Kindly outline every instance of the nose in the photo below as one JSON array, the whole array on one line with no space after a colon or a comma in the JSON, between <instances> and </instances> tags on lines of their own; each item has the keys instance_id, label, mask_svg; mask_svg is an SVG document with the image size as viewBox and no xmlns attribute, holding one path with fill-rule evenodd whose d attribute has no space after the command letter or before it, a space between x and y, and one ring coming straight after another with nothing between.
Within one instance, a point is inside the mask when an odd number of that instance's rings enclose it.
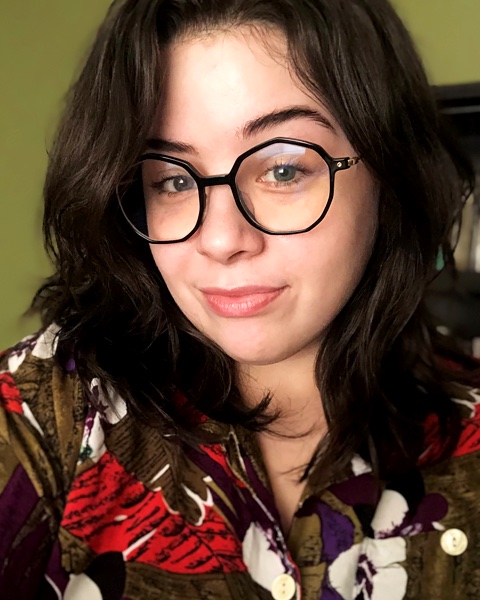
<instances>
[{"instance_id":1,"label":"nose","mask_svg":"<svg viewBox=\"0 0 480 600\"><path fill-rule=\"evenodd\" d=\"M206 188L206 207L202 224L196 236L197 248L200 253L208 256L218 262L226 264L234 261L241 257L246 257L258 254L263 250L265 241L265 234L255 228L244 218L236 204L231 188L227 185L217 185Z\"/></svg>"}]
</instances>

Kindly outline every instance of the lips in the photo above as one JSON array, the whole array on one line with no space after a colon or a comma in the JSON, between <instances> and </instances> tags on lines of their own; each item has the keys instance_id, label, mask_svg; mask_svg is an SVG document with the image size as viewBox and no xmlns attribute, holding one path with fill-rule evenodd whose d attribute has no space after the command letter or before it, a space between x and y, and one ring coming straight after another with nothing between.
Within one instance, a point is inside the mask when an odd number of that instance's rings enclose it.
<instances>
[{"instance_id":1,"label":"lips","mask_svg":"<svg viewBox=\"0 0 480 600\"><path fill-rule=\"evenodd\" d=\"M214 287L208 288L203 288L201 291L209 307L219 316L243 318L257 315L277 299L284 291L286 287L254 286L244 286L231 289L226 289Z\"/></svg>"}]
</instances>

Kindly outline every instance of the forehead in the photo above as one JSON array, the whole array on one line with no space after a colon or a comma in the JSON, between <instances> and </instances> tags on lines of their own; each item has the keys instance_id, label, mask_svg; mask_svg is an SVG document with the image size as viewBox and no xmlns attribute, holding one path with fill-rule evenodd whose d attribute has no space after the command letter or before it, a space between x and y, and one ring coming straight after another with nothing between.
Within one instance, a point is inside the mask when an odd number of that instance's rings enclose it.
<instances>
[{"instance_id":1,"label":"forehead","mask_svg":"<svg viewBox=\"0 0 480 600\"><path fill-rule=\"evenodd\" d=\"M165 52L166 75L162 97L151 133L155 137L178 140L197 146L218 147L235 138L240 141L246 124L259 116L293 106L300 106L321 112L333 123L333 118L303 85L293 73L290 67L286 41L277 30L262 31L246 29L237 33L216 32L200 38L187 38L171 45Z\"/></svg>"}]
</instances>

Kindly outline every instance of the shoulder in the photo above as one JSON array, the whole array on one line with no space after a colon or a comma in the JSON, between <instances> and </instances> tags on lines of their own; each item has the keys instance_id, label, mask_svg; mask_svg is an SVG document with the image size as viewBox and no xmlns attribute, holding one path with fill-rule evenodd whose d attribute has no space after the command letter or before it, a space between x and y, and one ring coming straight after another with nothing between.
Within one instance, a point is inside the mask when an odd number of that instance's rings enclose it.
<instances>
[{"instance_id":1,"label":"shoulder","mask_svg":"<svg viewBox=\"0 0 480 600\"><path fill-rule=\"evenodd\" d=\"M427 537L418 536L410 540L411 572L416 585L425 587L416 589L415 597L424 597L435 589L436 597L477 598L480 587L480 572L478 561L478 553L480 549L480 388L459 386L452 401L457 404L461 419L460 433L447 458L440 460L431 460L439 455L439 427L437 418L430 417L427 428L427 438L428 444L421 468L424 497L417 510L418 521L433 523L433 532ZM424 575L424 571L431 573L433 579L427 580ZM417 570L423 565L423 573Z\"/></svg>"},{"instance_id":2,"label":"shoulder","mask_svg":"<svg viewBox=\"0 0 480 600\"><path fill-rule=\"evenodd\" d=\"M71 472L75 461L74 454L82 435L85 410L82 388L72 362L60 360L62 351L58 346L58 327L52 326L43 331L28 337L0 355L0 439L14 451L30 469L35 462L42 463L71 464L67 470Z\"/></svg>"},{"instance_id":3,"label":"shoulder","mask_svg":"<svg viewBox=\"0 0 480 600\"><path fill-rule=\"evenodd\" d=\"M84 398L79 379L71 364L66 364L60 358L62 350L58 348L58 328L50 327L44 331L28 337L0 355L0 536L0 557L2 589L16 589L19 597L31 597L31 592L38 589L47 562L58 535L62 512L75 475L85 421ZM19 581L19 572L25 575Z\"/></svg>"},{"instance_id":4,"label":"shoulder","mask_svg":"<svg viewBox=\"0 0 480 600\"><path fill-rule=\"evenodd\" d=\"M442 524L449 530L453 529L465 532L473 547L480 548L480 389L472 387L459 386L452 401L457 404L461 418L459 435L447 458L437 461L430 459L438 454L440 431L437 419L431 418L427 430L428 445L422 469L426 492L445 499L448 505L448 514ZM480 590L480 571L476 572L477 582Z\"/></svg>"},{"instance_id":5,"label":"shoulder","mask_svg":"<svg viewBox=\"0 0 480 600\"><path fill-rule=\"evenodd\" d=\"M461 506L475 493L475 503L480 508L480 388L457 385L451 401L457 406L459 417L459 431L454 442L445 458L445 448L442 444L441 426L437 415L432 415L427 419L425 436L426 448L420 460L420 467L425 474L426 480L435 487L441 487L443 492L450 496L456 496L456 505ZM468 489L468 494L462 493ZM478 516L480 524L480 511ZM444 456L440 461L439 456Z\"/></svg>"}]
</instances>

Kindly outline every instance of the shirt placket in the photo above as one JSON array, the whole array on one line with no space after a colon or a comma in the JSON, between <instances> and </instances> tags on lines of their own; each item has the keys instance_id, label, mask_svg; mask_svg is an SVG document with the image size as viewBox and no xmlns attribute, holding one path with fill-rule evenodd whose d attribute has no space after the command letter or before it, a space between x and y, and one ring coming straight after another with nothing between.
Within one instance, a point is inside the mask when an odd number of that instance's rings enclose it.
<instances>
[{"instance_id":1,"label":"shirt placket","mask_svg":"<svg viewBox=\"0 0 480 600\"><path fill-rule=\"evenodd\" d=\"M268 478L262 466L262 461L258 450L251 439L247 440L245 435L241 436L246 443L241 445L235 431L232 426L226 446L227 455L232 472L245 486L251 495L253 500L269 521L271 528L271 534L270 545L275 548L284 568L284 573L280 574L271 582L270 591L274 600L301 600L302 595L300 570L293 560L280 524L279 516L276 511L272 490L268 484ZM263 494L258 493L259 486L263 486Z\"/></svg>"}]
</instances>

